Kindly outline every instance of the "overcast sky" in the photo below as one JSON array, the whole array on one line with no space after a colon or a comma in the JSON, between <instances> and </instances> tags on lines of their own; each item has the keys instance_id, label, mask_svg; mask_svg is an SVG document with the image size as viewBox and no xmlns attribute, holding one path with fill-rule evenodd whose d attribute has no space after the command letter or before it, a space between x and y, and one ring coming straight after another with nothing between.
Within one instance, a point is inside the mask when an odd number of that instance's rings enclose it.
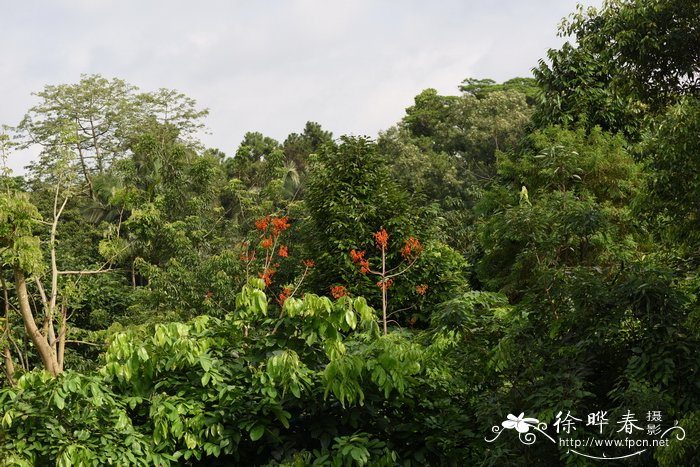
<instances>
[{"instance_id":1,"label":"overcast sky","mask_svg":"<svg viewBox=\"0 0 700 467\"><path fill-rule=\"evenodd\" d=\"M231 0L227 1L133 0L48 0L3 2L0 36L2 55L0 62L0 123L14 126L37 100L31 94L50 84L77 83L82 73L121 78L147 92L163 87L178 89L211 111L206 123L210 133L201 138L206 145L233 154L245 131L258 131L282 141L290 132L300 132L307 120L316 121L335 134L363 134L373 136L397 122L418 92L430 86L445 94L456 93L458 84L467 77L490 78L500 81L519 76L527 76L549 47L557 47L564 41L555 34L561 18L575 10L576 0L440 0L432 1L394 0ZM15 156L9 165L18 172L30 156L26 153ZM599 5L601 0L582 0L584 5Z\"/></svg>"}]
</instances>

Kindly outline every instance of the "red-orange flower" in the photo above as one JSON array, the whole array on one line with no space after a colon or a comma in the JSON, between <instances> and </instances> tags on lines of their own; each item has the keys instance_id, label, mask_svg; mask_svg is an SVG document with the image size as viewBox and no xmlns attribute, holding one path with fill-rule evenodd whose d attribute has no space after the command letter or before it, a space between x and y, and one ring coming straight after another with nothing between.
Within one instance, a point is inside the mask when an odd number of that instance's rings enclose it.
<instances>
[{"instance_id":1,"label":"red-orange flower","mask_svg":"<svg viewBox=\"0 0 700 467\"><path fill-rule=\"evenodd\" d=\"M429 286L426 284L420 284L422 285L417 285L415 288L416 292L420 295L425 295L425 294L427 291Z\"/></svg>"},{"instance_id":2,"label":"red-orange flower","mask_svg":"<svg viewBox=\"0 0 700 467\"><path fill-rule=\"evenodd\" d=\"M360 272L364 274L370 271L369 262L364 258L365 252L364 250L359 252L354 249L350 251L350 255L353 263L359 263L361 267Z\"/></svg>"},{"instance_id":3,"label":"red-orange flower","mask_svg":"<svg viewBox=\"0 0 700 467\"><path fill-rule=\"evenodd\" d=\"M280 232L290 227L290 225L288 222L288 216L286 216L282 218L273 218L271 219L273 226L273 235L279 235Z\"/></svg>"},{"instance_id":4,"label":"red-orange flower","mask_svg":"<svg viewBox=\"0 0 700 467\"><path fill-rule=\"evenodd\" d=\"M272 284L272 275L274 275L275 271L274 269L268 268L263 272L258 274L258 275L264 282L266 286L268 286Z\"/></svg>"},{"instance_id":5,"label":"red-orange flower","mask_svg":"<svg viewBox=\"0 0 700 467\"><path fill-rule=\"evenodd\" d=\"M362 260L360 263L361 266L360 271L363 274L367 274L365 273L370 272L369 262L366 260Z\"/></svg>"},{"instance_id":6,"label":"red-orange flower","mask_svg":"<svg viewBox=\"0 0 700 467\"><path fill-rule=\"evenodd\" d=\"M413 256L414 257L418 255L423 251L423 247L419 240L411 236L405 241L404 246L401 253L404 258L408 259Z\"/></svg>"},{"instance_id":7,"label":"red-orange flower","mask_svg":"<svg viewBox=\"0 0 700 467\"><path fill-rule=\"evenodd\" d=\"M347 295L347 291L345 287L341 285L339 285L331 287L331 294L335 299L339 299L342 297Z\"/></svg>"},{"instance_id":8,"label":"red-orange flower","mask_svg":"<svg viewBox=\"0 0 700 467\"><path fill-rule=\"evenodd\" d=\"M265 249L269 248L273 245L273 241L271 237L266 237L262 240L261 245L261 247Z\"/></svg>"},{"instance_id":9,"label":"red-orange flower","mask_svg":"<svg viewBox=\"0 0 700 467\"><path fill-rule=\"evenodd\" d=\"M350 252L351 258L354 264L355 263L360 262L365 259L364 258L365 252L364 250L359 252L354 249L353 248Z\"/></svg>"},{"instance_id":10,"label":"red-orange flower","mask_svg":"<svg viewBox=\"0 0 700 467\"><path fill-rule=\"evenodd\" d=\"M286 300L288 298L289 298L292 292L291 288L287 287L286 287L284 288L283 288L282 292L278 294L277 301L280 306L282 306Z\"/></svg>"},{"instance_id":11,"label":"red-orange flower","mask_svg":"<svg viewBox=\"0 0 700 467\"><path fill-rule=\"evenodd\" d=\"M303 260L302 262L306 268L311 268L315 267L315 261L312 259L305 259L307 260Z\"/></svg>"},{"instance_id":12,"label":"red-orange flower","mask_svg":"<svg viewBox=\"0 0 700 467\"><path fill-rule=\"evenodd\" d=\"M393 279L389 278L390 279L381 280L376 283L377 286L385 290L392 286L393 284Z\"/></svg>"},{"instance_id":13,"label":"red-orange flower","mask_svg":"<svg viewBox=\"0 0 700 467\"><path fill-rule=\"evenodd\" d=\"M269 224L270 219L268 215L265 217L260 219L256 221L255 222L255 228L261 231L265 231L267 228Z\"/></svg>"},{"instance_id":14,"label":"red-orange flower","mask_svg":"<svg viewBox=\"0 0 700 467\"><path fill-rule=\"evenodd\" d=\"M381 229L381 230L373 234L378 247L383 248L381 249L386 249L388 245L388 240L389 236L386 230L385 229Z\"/></svg>"},{"instance_id":15,"label":"red-orange flower","mask_svg":"<svg viewBox=\"0 0 700 467\"><path fill-rule=\"evenodd\" d=\"M284 245L281 245L279 249L278 254L281 257L288 257L288 247Z\"/></svg>"}]
</instances>

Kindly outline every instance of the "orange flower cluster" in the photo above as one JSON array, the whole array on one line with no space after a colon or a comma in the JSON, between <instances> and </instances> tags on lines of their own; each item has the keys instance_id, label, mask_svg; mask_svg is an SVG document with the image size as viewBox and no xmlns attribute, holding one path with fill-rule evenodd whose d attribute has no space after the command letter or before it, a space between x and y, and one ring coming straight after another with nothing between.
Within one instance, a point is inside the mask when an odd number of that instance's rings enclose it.
<instances>
[{"instance_id":1,"label":"orange flower cluster","mask_svg":"<svg viewBox=\"0 0 700 467\"><path fill-rule=\"evenodd\" d=\"M390 279L381 280L376 283L377 286L384 290L385 290L392 286L394 281L392 280L394 279L388 278Z\"/></svg>"},{"instance_id":2,"label":"orange flower cluster","mask_svg":"<svg viewBox=\"0 0 700 467\"><path fill-rule=\"evenodd\" d=\"M361 251L359 252L354 249L353 248L350 252L351 258L354 264L355 263L359 262L364 259L365 251Z\"/></svg>"},{"instance_id":3,"label":"orange flower cluster","mask_svg":"<svg viewBox=\"0 0 700 467\"><path fill-rule=\"evenodd\" d=\"M423 251L423 247L419 240L414 237L410 236L405 242L401 252L402 256L406 259L417 256Z\"/></svg>"},{"instance_id":4,"label":"orange flower cluster","mask_svg":"<svg viewBox=\"0 0 700 467\"><path fill-rule=\"evenodd\" d=\"M263 271L263 272L258 274L258 275L264 282L266 286L268 286L272 284L272 276L275 274L276 270L272 268L268 268Z\"/></svg>"},{"instance_id":5,"label":"orange flower cluster","mask_svg":"<svg viewBox=\"0 0 700 467\"><path fill-rule=\"evenodd\" d=\"M360 269L361 274L365 274L370 271L369 261L365 259L364 256L366 252L364 250L359 252L353 249L350 253L351 258L354 263L359 263L361 268Z\"/></svg>"},{"instance_id":6,"label":"orange flower cluster","mask_svg":"<svg viewBox=\"0 0 700 467\"><path fill-rule=\"evenodd\" d=\"M255 221L255 225L256 229L262 231L262 232L266 231L270 222L270 215Z\"/></svg>"},{"instance_id":7,"label":"orange flower cluster","mask_svg":"<svg viewBox=\"0 0 700 467\"><path fill-rule=\"evenodd\" d=\"M342 297L347 295L347 291L345 287L341 285L339 285L331 287L330 292L331 290L331 294L335 299L339 299Z\"/></svg>"},{"instance_id":8,"label":"orange flower cluster","mask_svg":"<svg viewBox=\"0 0 700 467\"><path fill-rule=\"evenodd\" d=\"M263 249L267 249L273 246L273 241L271 237L264 237L260 245Z\"/></svg>"},{"instance_id":9,"label":"orange flower cluster","mask_svg":"<svg viewBox=\"0 0 700 467\"><path fill-rule=\"evenodd\" d=\"M265 250L264 261L262 267L264 271L257 275L263 280L266 286L272 285L272 277L280 267L280 263L275 261L275 252L281 258L285 258L289 256L288 245L280 245L276 252L275 249L281 232L291 227L288 216L280 217L276 217L268 215L255 221L255 228L260 231L262 237L258 246ZM249 242L245 241L243 245L246 251L239 256L241 260L248 263L256 259L255 255L255 251L251 252L248 250L249 246Z\"/></svg>"},{"instance_id":10,"label":"orange flower cluster","mask_svg":"<svg viewBox=\"0 0 700 467\"><path fill-rule=\"evenodd\" d=\"M291 288L290 287L287 287L283 288L282 292L278 294L277 301L277 303L281 306L283 305L286 300L287 299L291 296L292 292Z\"/></svg>"},{"instance_id":11,"label":"orange flower cluster","mask_svg":"<svg viewBox=\"0 0 700 467\"><path fill-rule=\"evenodd\" d=\"M303 260L302 262L306 268L311 268L315 267L315 261L312 259L305 259L307 260Z\"/></svg>"},{"instance_id":12,"label":"orange flower cluster","mask_svg":"<svg viewBox=\"0 0 700 467\"><path fill-rule=\"evenodd\" d=\"M381 230L373 234L374 237L378 247L384 249L388 248L388 241L389 235L386 230L382 228Z\"/></svg>"},{"instance_id":13,"label":"orange flower cluster","mask_svg":"<svg viewBox=\"0 0 700 467\"><path fill-rule=\"evenodd\" d=\"M420 284L422 285L417 285L415 288L416 292L420 295L425 295L429 287L427 284Z\"/></svg>"},{"instance_id":14,"label":"orange flower cluster","mask_svg":"<svg viewBox=\"0 0 700 467\"><path fill-rule=\"evenodd\" d=\"M288 216L281 218L272 218L271 221L273 225L273 235L276 236L280 234L283 231L289 228L291 226L288 222Z\"/></svg>"},{"instance_id":15,"label":"orange flower cluster","mask_svg":"<svg viewBox=\"0 0 700 467\"><path fill-rule=\"evenodd\" d=\"M280 218L266 216L266 217L259 219L255 221L255 225L256 229L262 232L266 232L269 226L272 225L272 235L277 236L283 231L287 229L291 226L288 221L288 216Z\"/></svg>"}]
</instances>

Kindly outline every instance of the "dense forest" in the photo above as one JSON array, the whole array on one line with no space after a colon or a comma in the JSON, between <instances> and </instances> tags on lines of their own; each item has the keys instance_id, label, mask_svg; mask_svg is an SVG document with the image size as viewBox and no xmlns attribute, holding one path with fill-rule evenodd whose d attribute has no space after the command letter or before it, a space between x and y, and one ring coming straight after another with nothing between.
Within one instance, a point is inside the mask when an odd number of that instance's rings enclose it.
<instances>
[{"instance_id":1,"label":"dense forest","mask_svg":"<svg viewBox=\"0 0 700 467\"><path fill-rule=\"evenodd\" d=\"M250 131L231 155L198 141L208 113L191 98L169 88L147 93L120 79L85 74L77 84L46 85L20 123L5 129L0 141L4 161L19 148L40 147L40 155L20 177L5 169L0 180L1 336L3 378L0 384L0 466L350 465L699 465L700 453L700 2L681 0L613 0L598 10L580 8L562 23L560 33L570 41L546 53L529 78L463 80L455 96L424 89L396 125L374 137L335 136L314 121L281 141ZM659 438L660 429L668 442L659 446L567 447L560 440Z\"/></svg>"}]
</instances>

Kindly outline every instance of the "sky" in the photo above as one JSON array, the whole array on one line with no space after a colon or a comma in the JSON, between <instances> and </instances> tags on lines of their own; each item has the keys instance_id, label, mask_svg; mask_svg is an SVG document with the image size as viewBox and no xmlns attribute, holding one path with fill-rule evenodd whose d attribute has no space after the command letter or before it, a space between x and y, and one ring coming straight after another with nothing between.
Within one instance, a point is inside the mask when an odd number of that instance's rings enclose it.
<instances>
[{"instance_id":1,"label":"sky","mask_svg":"<svg viewBox=\"0 0 700 467\"><path fill-rule=\"evenodd\" d=\"M0 23L0 124L16 125L28 109L39 102L33 94L47 85L78 83L82 74L99 74L107 78L120 78L146 92L171 87L195 99L201 108L208 108L207 133L200 136L203 143L232 155L246 131L258 131L281 141L291 132L301 132L306 121L315 121L334 134L374 135L399 121L417 93L432 87L444 94L458 94L457 87L466 77L494 79L499 82L518 76L531 76L531 70L550 48L560 46L565 40L557 36L557 27L562 18L575 10L577 0L306 0L118 0L38 0L23 2L1 0L3 14ZM8 163L17 175L38 150L14 153ZM599 6L602 0L579 0L581 4Z\"/></svg>"}]
</instances>

